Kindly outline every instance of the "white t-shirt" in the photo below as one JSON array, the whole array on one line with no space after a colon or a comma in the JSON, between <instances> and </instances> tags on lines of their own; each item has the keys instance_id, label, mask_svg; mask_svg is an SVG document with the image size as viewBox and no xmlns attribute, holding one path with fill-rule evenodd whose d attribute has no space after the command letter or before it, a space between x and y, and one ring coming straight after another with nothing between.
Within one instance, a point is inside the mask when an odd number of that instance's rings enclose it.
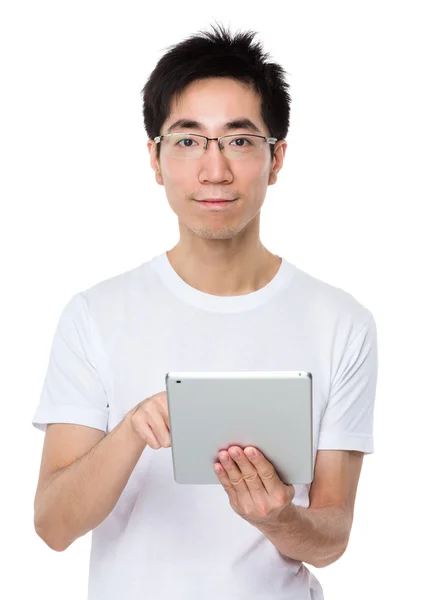
<instances>
[{"instance_id":1,"label":"white t-shirt","mask_svg":"<svg viewBox=\"0 0 427 600\"><path fill-rule=\"evenodd\" d=\"M45 432L47 422L76 423L110 432L138 402L165 389L165 375L168 371L307 370L313 375L314 459L318 449L345 449L373 453L373 416L377 376L377 347L376 326L372 313L348 293L310 275L284 259L274 278L260 290L237 296L209 295L190 286L174 271L165 252L131 270L112 277L72 296L59 317L39 404L33 418L34 426ZM152 449L147 445L112 512L92 533L88 600L201 600L323 600L322 586L303 562L283 557L263 534L233 511L223 485L180 485L174 481L171 448ZM309 507L309 485L296 485L294 504Z\"/></svg>"}]
</instances>

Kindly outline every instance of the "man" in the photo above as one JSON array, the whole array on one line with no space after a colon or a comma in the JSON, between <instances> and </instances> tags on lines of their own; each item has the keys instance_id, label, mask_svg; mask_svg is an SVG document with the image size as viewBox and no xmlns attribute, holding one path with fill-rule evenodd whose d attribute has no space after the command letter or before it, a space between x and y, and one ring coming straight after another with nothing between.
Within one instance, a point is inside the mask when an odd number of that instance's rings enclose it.
<instances>
[{"instance_id":1,"label":"man","mask_svg":"<svg viewBox=\"0 0 427 600\"><path fill-rule=\"evenodd\" d=\"M346 292L313 277L266 249L259 237L261 209L268 185L275 184L285 156L290 101L282 67L267 62L258 45L252 45L253 32L232 36L220 26L213 32L194 36L173 47L160 60L143 90L145 122L151 166L178 220L180 237L176 246L149 261L74 295L62 312L53 341L47 374L33 424L46 432L35 504L35 529L53 550L63 551L77 538L92 530L89 600L135 599L230 600L235 598L281 600L323 599L321 585L304 563L322 568L341 558L348 544L363 454L373 452L373 413L377 374L377 341L373 314ZM250 449L232 446L215 461L219 486L182 486L174 483L164 377L167 371L301 370L311 371L313 378L314 479L312 485L285 485L259 450L253 458Z\"/></svg>"}]
</instances>

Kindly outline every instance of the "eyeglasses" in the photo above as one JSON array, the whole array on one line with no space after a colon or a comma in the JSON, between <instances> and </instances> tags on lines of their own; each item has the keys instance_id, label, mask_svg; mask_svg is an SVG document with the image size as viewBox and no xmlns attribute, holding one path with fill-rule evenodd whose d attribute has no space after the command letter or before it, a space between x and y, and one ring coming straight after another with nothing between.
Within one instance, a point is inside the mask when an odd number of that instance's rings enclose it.
<instances>
[{"instance_id":1,"label":"eyeglasses","mask_svg":"<svg viewBox=\"0 0 427 600\"><path fill-rule=\"evenodd\" d=\"M265 142L274 145L278 138L266 137L253 134L236 134L223 136L215 138L210 138L202 135L185 133L168 133L170 134L159 135L154 138L155 143L157 144L163 141L165 154L171 158L182 159L201 158L207 148L209 140L217 140L220 149L225 157L229 159L243 159L261 155L262 154Z\"/></svg>"}]
</instances>

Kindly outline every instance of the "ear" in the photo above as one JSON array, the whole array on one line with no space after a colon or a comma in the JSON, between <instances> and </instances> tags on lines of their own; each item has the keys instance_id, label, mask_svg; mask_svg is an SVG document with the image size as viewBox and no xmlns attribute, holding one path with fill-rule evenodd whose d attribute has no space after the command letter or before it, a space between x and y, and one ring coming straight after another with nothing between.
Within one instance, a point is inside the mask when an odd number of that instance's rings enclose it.
<instances>
[{"instance_id":1,"label":"ear","mask_svg":"<svg viewBox=\"0 0 427 600\"><path fill-rule=\"evenodd\" d=\"M278 140L275 145L275 148L270 170L268 185L273 185L277 180L278 173L282 167L287 147L287 142L284 140Z\"/></svg>"},{"instance_id":2,"label":"ear","mask_svg":"<svg viewBox=\"0 0 427 600\"><path fill-rule=\"evenodd\" d=\"M159 185L163 185L163 179L161 173L160 162L157 158L157 144L151 139L147 141L147 146L150 156L150 163L151 167L155 172L155 179Z\"/></svg>"}]
</instances>

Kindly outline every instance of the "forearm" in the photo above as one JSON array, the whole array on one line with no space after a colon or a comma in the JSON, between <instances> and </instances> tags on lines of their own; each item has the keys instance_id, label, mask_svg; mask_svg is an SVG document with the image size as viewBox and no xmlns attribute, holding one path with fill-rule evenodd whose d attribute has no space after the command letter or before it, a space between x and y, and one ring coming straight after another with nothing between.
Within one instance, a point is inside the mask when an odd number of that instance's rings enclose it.
<instances>
[{"instance_id":1,"label":"forearm","mask_svg":"<svg viewBox=\"0 0 427 600\"><path fill-rule=\"evenodd\" d=\"M123 420L88 452L68 466L54 474L40 498L36 512L37 531L50 547L60 551L65 549L75 540L98 526L110 513L116 504L130 476L146 445L138 436L132 426L129 412Z\"/></svg>"},{"instance_id":2,"label":"forearm","mask_svg":"<svg viewBox=\"0 0 427 600\"><path fill-rule=\"evenodd\" d=\"M290 503L283 513L280 522L269 528L260 529L264 534L282 554L290 558L308 563L318 568L326 566L336 561L344 552L347 546L351 525L349 518L342 509L332 507L324 508L304 508Z\"/></svg>"}]
</instances>

